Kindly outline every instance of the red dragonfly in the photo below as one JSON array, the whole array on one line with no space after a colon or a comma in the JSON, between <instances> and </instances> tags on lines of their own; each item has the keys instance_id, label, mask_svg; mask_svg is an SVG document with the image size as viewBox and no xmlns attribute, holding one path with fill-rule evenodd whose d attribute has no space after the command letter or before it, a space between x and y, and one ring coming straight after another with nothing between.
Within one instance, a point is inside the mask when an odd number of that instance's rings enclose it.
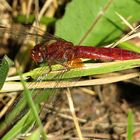
<instances>
[{"instance_id":1,"label":"red dragonfly","mask_svg":"<svg viewBox=\"0 0 140 140\"><path fill-rule=\"evenodd\" d=\"M140 58L140 54L138 53L133 52L129 51L119 48L99 48L91 46L77 46L72 43L59 38L52 38L52 36L48 36L47 39L47 41L43 44L37 44L31 51L31 56L34 61L34 62L38 63L42 62L47 61L49 66L51 66L51 64L59 64L81 58L85 58L99 60L104 61L121 60L125 60L136 59Z\"/></svg>"}]
</instances>

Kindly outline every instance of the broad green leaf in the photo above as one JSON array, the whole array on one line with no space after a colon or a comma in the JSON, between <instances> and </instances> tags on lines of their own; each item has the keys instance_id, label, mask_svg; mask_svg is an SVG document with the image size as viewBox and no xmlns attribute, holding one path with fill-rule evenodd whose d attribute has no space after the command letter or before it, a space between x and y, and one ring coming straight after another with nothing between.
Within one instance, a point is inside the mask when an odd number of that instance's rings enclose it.
<instances>
[{"instance_id":1,"label":"broad green leaf","mask_svg":"<svg viewBox=\"0 0 140 140\"><path fill-rule=\"evenodd\" d=\"M100 45L108 43L113 42L113 40L118 38L122 34L124 30L128 28L117 15L115 12L119 13L122 16L131 24L140 20L140 12L136 12L140 10L140 3L135 0L121 0L123 1L117 0L113 0L112 3L108 4L111 1L107 0L74 0L68 4L65 11L65 14L62 19L59 20L56 24L56 35L57 35L65 39L74 43L74 44L91 45ZM96 23L96 19L101 13L103 14L98 20ZM108 5L108 8L105 7ZM105 9L107 10L102 10Z\"/></svg>"},{"instance_id":2,"label":"broad green leaf","mask_svg":"<svg viewBox=\"0 0 140 140\"><path fill-rule=\"evenodd\" d=\"M4 83L8 73L9 69L9 67L13 64L11 60L6 56L2 59L2 61L0 65L0 89L1 89Z\"/></svg>"}]
</instances>

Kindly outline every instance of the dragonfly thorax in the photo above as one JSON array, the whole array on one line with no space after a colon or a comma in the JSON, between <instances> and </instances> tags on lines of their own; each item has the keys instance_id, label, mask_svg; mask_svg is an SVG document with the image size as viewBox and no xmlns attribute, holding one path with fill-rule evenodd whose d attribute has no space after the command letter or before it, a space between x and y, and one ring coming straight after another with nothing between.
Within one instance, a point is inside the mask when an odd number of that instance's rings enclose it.
<instances>
[{"instance_id":1,"label":"dragonfly thorax","mask_svg":"<svg viewBox=\"0 0 140 140\"><path fill-rule=\"evenodd\" d=\"M31 51L31 56L34 62L39 63L44 62L48 61L47 62L49 65L54 64L59 64L70 61L76 58L77 58L75 49L74 45L70 42L65 41L61 39L51 42L47 43L49 42L42 44L37 44Z\"/></svg>"}]
</instances>

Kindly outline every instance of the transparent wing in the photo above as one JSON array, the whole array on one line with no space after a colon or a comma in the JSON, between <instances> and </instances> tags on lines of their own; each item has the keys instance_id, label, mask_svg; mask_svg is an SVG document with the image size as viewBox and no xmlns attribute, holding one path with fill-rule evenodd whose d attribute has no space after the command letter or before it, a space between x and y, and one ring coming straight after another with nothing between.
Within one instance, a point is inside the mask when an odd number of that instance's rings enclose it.
<instances>
[{"instance_id":1,"label":"transparent wing","mask_svg":"<svg viewBox=\"0 0 140 140\"><path fill-rule=\"evenodd\" d=\"M54 40L64 40L51 34L46 31L36 27L25 25L27 26L20 26L22 25L18 26L14 25L10 27L7 27L0 25L0 38L3 38L4 36L5 35L14 39L19 39L20 37L20 40L32 40L36 42L37 43L43 43L41 42L45 43L47 41L56 39Z\"/></svg>"},{"instance_id":2,"label":"transparent wing","mask_svg":"<svg viewBox=\"0 0 140 140\"><path fill-rule=\"evenodd\" d=\"M57 94L57 92L58 90L56 89L59 82L59 80L63 74L63 73L59 74L57 76L56 84L54 89L48 89L36 90L37 83L35 86L34 84L34 90L33 88L30 92L34 101L36 104L37 105L43 103L43 104L39 112L41 112L38 114L42 115L41 111L42 113L42 110L44 115L44 107L46 106L47 103L49 106L55 110L56 105L59 109L59 103L62 103L62 99L64 98L61 98L62 94ZM7 128L9 128L13 125L20 121L29 111L29 106L27 104L25 97L23 96L24 94L24 90L23 93L20 93L21 96L18 98L18 102L15 103L14 106L11 111L9 109L8 113L5 118L7 126ZM36 83L40 82L41 83L44 77L42 76L44 75L41 75L37 78ZM42 68L38 73L42 73L42 71L46 71L46 70ZM45 118L43 119L47 119L47 114L48 112L45 112ZM2 130L5 128L3 127L1 130ZM1 122L4 123L5 123L5 121ZM30 84L29 86L31 86ZM46 108L45 110L46 111Z\"/></svg>"}]
</instances>

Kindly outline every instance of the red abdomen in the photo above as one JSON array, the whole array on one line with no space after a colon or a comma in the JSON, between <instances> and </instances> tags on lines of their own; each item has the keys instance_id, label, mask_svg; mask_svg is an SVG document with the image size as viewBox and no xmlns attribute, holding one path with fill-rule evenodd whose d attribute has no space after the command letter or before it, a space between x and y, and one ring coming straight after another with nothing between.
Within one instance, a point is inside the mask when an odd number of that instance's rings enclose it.
<instances>
[{"instance_id":1,"label":"red abdomen","mask_svg":"<svg viewBox=\"0 0 140 140\"><path fill-rule=\"evenodd\" d=\"M108 61L115 60L125 60L136 59L140 58L140 54L138 53L133 52L125 50L118 48L98 48L86 46L75 46L76 48L76 52L77 52L76 56L80 58L86 58L98 60Z\"/></svg>"}]
</instances>

